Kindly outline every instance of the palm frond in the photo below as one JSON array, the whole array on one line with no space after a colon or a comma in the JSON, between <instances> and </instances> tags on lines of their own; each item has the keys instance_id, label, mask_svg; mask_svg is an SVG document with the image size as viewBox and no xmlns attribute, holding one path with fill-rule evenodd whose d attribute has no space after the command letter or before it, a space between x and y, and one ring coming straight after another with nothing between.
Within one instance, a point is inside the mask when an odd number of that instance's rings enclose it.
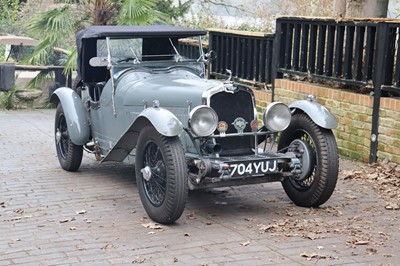
<instances>
[{"instance_id":1,"label":"palm frond","mask_svg":"<svg viewBox=\"0 0 400 266\"><path fill-rule=\"evenodd\" d=\"M167 20L167 16L161 12L156 10L156 0L124 0L121 6L120 15L118 20L119 24L132 25L142 25L149 24L157 22L163 22Z\"/></svg>"},{"instance_id":2,"label":"palm frond","mask_svg":"<svg viewBox=\"0 0 400 266\"><path fill-rule=\"evenodd\" d=\"M62 72L66 75L67 75L73 71L77 69L77 59L78 55L77 53L77 49L75 48L68 56L68 58L64 66L64 71Z\"/></svg>"},{"instance_id":3,"label":"palm frond","mask_svg":"<svg viewBox=\"0 0 400 266\"><path fill-rule=\"evenodd\" d=\"M45 37L49 43L53 43L53 46L62 46L66 40L72 37L74 32L75 26L75 21L71 13L71 9L67 4L66 6L59 8L52 9L46 12L35 15L32 19L27 22L27 26L26 28L29 33L40 38Z\"/></svg>"},{"instance_id":4,"label":"palm frond","mask_svg":"<svg viewBox=\"0 0 400 266\"><path fill-rule=\"evenodd\" d=\"M26 61L27 63L36 65L39 64L44 64L48 63L54 47L60 46L64 46L73 36L75 28L75 21L72 16L70 7L66 5L62 7L54 9L35 15L27 24L27 30L31 35L40 37L41 41L35 48L34 52L32 54Z\"/></svg>"},{"instance_id":5,"label":"palm frond","mask_svg":"<svg viewBox=\"0 0 400 266\"><path fill-rule=\"evenodd\" d=\"M25 86L26 89L33 89L38 87L51 77L52 79L53 77L53 72L51 71L40 71L37 76L29 81Z\"/></svg>"},{"instance_id":6,"label":"palm frond","mask_svg":"<svg viewBox=\"0 0 400 266\"><path fill-rule=\"evenodd\" d=\"M41 41L35 48L32 54L21 62L25 64L38 65L46 64L49 61L52 45L47 38Z\"/></svg>"}]
</instances>

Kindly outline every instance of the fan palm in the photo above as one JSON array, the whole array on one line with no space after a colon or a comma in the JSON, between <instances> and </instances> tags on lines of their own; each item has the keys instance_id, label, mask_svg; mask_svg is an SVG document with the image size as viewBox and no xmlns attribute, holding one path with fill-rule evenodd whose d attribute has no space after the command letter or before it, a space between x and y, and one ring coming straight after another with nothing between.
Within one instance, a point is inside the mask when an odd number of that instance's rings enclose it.
<instances>
[{"instance_id":1,"label":"fan palm","mask_svg":"<svg viewBox=\"0 0 400 266\"><path fill-rule=\"evenodd\" d=\"M157 0L65 0L61 7L37 14L27 23L27 30L31 35L36 36L41 40L30 57L25 61L30 64L49 64L55 47L61 47L66 49L63 62L53 60L52 64L60 65L64 65L64 73L67 74L76 69L77 55L76 49L71 49L74 45L75 40L74 36L77 31L89 25L107 25L118 24L141 25L153 23L161 23L167 20L165 15L155 9ZM46 77L46 73L41 73L27 84L27 87L35 87Z\"/></svg>"}]
</instances>

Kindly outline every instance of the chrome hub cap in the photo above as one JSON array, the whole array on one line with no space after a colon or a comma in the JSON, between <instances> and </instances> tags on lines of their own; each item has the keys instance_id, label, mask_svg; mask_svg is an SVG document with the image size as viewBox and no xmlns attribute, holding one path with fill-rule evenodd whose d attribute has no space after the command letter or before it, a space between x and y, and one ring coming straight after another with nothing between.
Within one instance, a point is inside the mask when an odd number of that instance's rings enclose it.
<instances>
[{"instance_id":1,"label":"chrome hub cap","mask_svg":"<svg viewBox=\"0 0 400 266\"><path fill-rule=\"evenodd\" d=\"M151 169L149 166L147 166L143 168L142 167L141 172L142 174L144 179L147 181L149 181L150 180L152 176Z\"/></svg>"},{"instance_id":2,"label":"chrome hub cap","mask_svg":"<svg viewBox=\"0 0 400 266\"><path fill-rule=\"evenodd\" d=\"M303 172L294 178L299 181L302 181L308 178L314 169L315 163L315 156L312 148L309 143L298 139L295 139L290 145L288 151L295 153L297 158L299 159L302 165L301 170Z\"/></svg>"},{"instance_id":3,"label":"chrome hub cap","mask_svg":"<svg viewBox=\"0 0 400 266\"><path fill-rule=\"evenodd\" d=\"M57 144L59 144L61 139L62 135L59 129L57 129L57 131L55 135L55 137Z\"/></svg>"}]
</instances>

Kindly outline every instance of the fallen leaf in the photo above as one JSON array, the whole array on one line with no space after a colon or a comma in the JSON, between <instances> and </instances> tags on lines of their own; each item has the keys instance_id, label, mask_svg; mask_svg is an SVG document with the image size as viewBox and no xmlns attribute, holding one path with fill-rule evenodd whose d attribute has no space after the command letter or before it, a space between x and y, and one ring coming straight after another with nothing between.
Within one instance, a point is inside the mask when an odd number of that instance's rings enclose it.
<instances>
[{"instance_id":1,"label":"fallen leaf","mask_svg":"<svg viewBox=\"0 0 400 266\"><path fill-rule=\"evenodd\" d=\"M377 253L377 249L373 248L367 248L366 250L367 254L372 255L373 255Z\"/></svg>"},{"instance_id":2,"label":"fallen leaf","mask_svg":"<svg viewBox=\"0 0 400 266\"><path fill-rule=\"evenodd\" d=\"M133 260L132 261L133 264L139 264L144 263L146 259L144 258L138 257Z\"/></svg>"},{"instance_id":3,"label":"fallen leaf","mask_svg":"<svg viewBox=\"0 0 400 266\"><path fill-rule=\"evenodd\" d=\"M316 234L314 233L308 233L305 237L309 239L314 240L320 237Z\"/></svg>"},{"instance_id":4,"label":"fallen leaf","mask_svg":"<svg viewBox=\"0 0 400 266\"><path fill-rule=\"evenodd\" d=\"M390 203L384 208L387 210L399 210L400 208L399 204L395 203Z\"/></svg>"},{"instance_id":5,"label":"fallen leaf","mask_svg":"<svg viewBox=\"0 0 400 266\"><path fill-rule=\"evenodd\" d=\"M116 247L112 244L109 243L107 244L100 249L102 250L107 250L115 248Z\"/></svg>"},{"instance_id":6,"label":"fallen leaf","mask_svg":"<svg viewBox=\"0 0 400 266\"><path fill-rule=\"evenodd\" d=\"M282 220L284 221L280 221L276 224L279 226L285 226L288 222L288 220Z\"/></svg>"},{"instance_id":7,"label":"fallen leaf","mask_svg":"<svg viewBox=\"0 0 400 266\"><path fill-rule=\"evenodd\" d=\"M274 229L278 228L278 226L276 225L270 225L258 224L260 225L256 225L258 226L260 231L262 231L266 232L271 230Z\"/></svg>"},{"instance_id":8,"label":"fallen leaf","mask_svg":"<svg viewBox=\"0 0 400 266\"><path fill-rule=\"evenodd\" d=\"M249 240L241 243L239 243L243 246L248 246L251 242Z\"/></svg>"},{"instance_id":9,"label":"fallen leaf","mask_svg":"<svg viewBox=\"0 0 400 266\"><path fill-rule=\"evenodd\" d=\"M357 241L353 244L358 245L367 245L371 242L369 241Z\"/></svg>"},{"instance_id":10,"label":"fallen leaf","mask_svg":"<svg viewBox=\"0 0 400 266\"><path fill-rule=\"evenodd\" d=\"M379 176L379 174L377 173L372 173L367 175L369 179L376 180Z\"/></svg>"},{"instance_id":11,"label":"fallen leaf","mask_svg":"<svg viewBox=\"0 0 400 266\"><path fill-rule=\"evenodd\" d=\"M23 214L24 212L24 210L20 208L16 209L13 211L14 213Z\"/></svg>"},{"instance_id":12,"label":"fallen leaf","mask_svg":"<svg viewBox=\"0 0 400 266\"><path fill-rule=\"evenodd\" d=\"M305 257L308 260L310 260L314 258L319 260L320 259L336 259L336 258L330 255L327 255L315 253L301 253L300 255L301 257Z\"/></svg>"},{"instance_id":13,"label":"fallen leaf","mask_svg":"<svg viewBox=\"0 0 400 266\"><path fill-rule=\"evenodd\" d=\"M78 211L77 210L76 214L80 214L81 215L86 213L87 211L83 209L84 210Z\"/></svg>"},{"instance_id":14,"label":"fallen leaf","mask_svg":"<svg viewBox=\"0 0 400 266\"><path fill-rule=\"evenodd\" d=\"M73 218L67 218L59 221L59 223L65 223L77 220L74 218L76 217L71 217Z\"/></svg>"},{"instance_id":15,"label":"fallen leaf","mask_svg":"<svg viewBox=\"0 0 400 266\"><path fill-rule=\"evenodd\" d=\"M151 222L147 223L142 223L142 226L146 228L160 230L164 229L164 227L159 224Z\"/></svg>"},{"instance_id":16,"label":"fallen leaf","mask_svg":"<svg viewBox=\"0 0 400 266\"><path fill-rule=\"evenodd\" d=\"M197 219L194 212L192 212L186 215L187 219L192 220Z\"/></svg>"}]
</instances>

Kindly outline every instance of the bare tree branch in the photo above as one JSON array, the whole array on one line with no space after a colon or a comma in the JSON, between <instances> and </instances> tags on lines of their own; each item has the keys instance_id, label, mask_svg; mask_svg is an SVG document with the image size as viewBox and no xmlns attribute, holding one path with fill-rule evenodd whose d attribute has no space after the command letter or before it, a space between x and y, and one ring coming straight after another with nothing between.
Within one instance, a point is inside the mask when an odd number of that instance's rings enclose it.
<instances>
[{"instance_id":1,"label":"bare tree branch","mask_svg":"<svg viewBox=\"0 0 400 266\"><path fill-rule=\"evenodd\" d=\"M252 13L240 6L233 5L229 3L225 0L201 0L200 2L203 7L204 7L204 4L210 4L216 6L220 6L224 8L229 15L231 15L230 10L228 9L232 9L245 13Z\"/></svg>"}]
</instances>

